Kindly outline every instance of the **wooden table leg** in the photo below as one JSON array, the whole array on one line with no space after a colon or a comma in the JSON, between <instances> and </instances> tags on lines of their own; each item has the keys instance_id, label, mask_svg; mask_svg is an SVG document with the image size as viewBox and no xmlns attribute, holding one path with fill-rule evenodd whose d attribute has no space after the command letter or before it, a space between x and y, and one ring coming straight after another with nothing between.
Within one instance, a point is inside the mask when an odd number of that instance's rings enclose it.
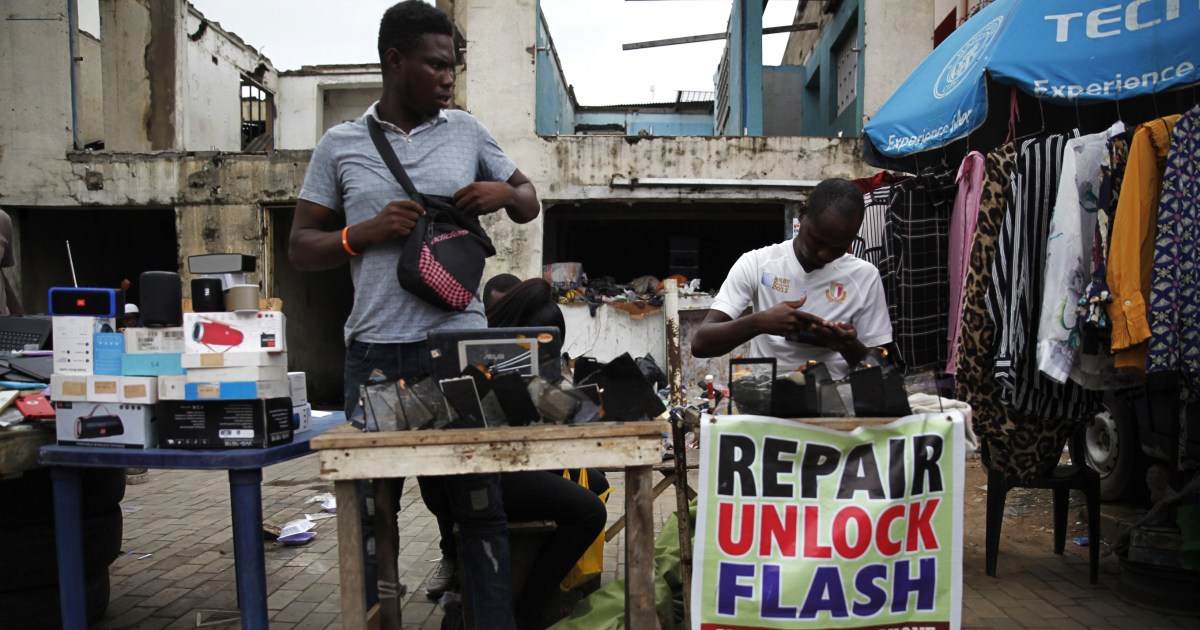
<instances>
[{"instance_id":1,"label":"wooden table leg","mask_svg":"<svg viewBox=\"0 0 1200 630\"><path fill-rule=\"evenodd\" d=\"M402 614L401 609L402 597L399 592L398 561L398 531L397 514L401 480L397 479L377 479L372 483L374 490L376 556L378 560L378 575L381 630L397 630L401 628Z\"/></svg>"},{"instance_id":2,"label":"wooden table leg","mask_svg":"<svg viewBox=\"0 0 1200 630\"><path fill-rule=\"evenodd\" d=\"M653 629L659 627L655 609L654 590L654 548L653 504L650 466L635 466L625 468L626 486L626 593L625 608L626 628Z\"/></svg>"},{"instance_id":3,"label":"wooden table leg","mask_svg":"<svg viewBox=\"0 0 1200 630\"><path fill-rule=\"evenodd\" d=\"M364 582L364 565L360 516L360 497L356 480L335 481L335 492L337 499L337 510L336 515L338 534L339 575L341 592L342 626L345 630L361 630L366 627L366 612Z\"/></svg>"}]
</instances>

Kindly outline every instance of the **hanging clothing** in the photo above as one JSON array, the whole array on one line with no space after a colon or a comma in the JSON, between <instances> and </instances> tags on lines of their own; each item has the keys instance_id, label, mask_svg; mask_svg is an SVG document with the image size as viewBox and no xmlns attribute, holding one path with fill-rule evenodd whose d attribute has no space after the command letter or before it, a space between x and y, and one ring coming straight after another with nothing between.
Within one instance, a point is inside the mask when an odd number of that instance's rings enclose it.
<instances>
[{"instance_id":1,"label":"hanging clothing","mask_svg":"<svg viewBox=\"0 0 1200 630\"><path fill-rule=\"evenodd\" d=\"M864 195L879 189L887 187L888 188L906 179L904 176L899 176L887 171L882 171L872 176L851 180L851 183L857 187Z\"/></svg>"},{"instance_id":2,"label":"hanging clothing","mask_svg":"<svg viewBox=\"0 0 1200 630\"><path fill-rule=\"evenodd\" d=\"M1150 304L1150 322L1151 334L1148 352L1147 372L1181 371L1192 396L1200 392L1200 105L1181 116L1173 128L1158 209Z\"/></svg>"},{"instance_id":3,"label":"hanging clothing","mask_svg":"<svg viewBox=\"0 0 1200 630\"><path fill-rule=\"evenodd\" d=\"M886 238L886 212L894 192L894 185L888 184L879 187L864 194L864 217L856 238L851 247L851 253L855 256L872 264L881 271L884 257L884 242Z\"/></svg>"},{"instance_id":4,"label":"hanging clothing","mask_svg":"<svg viewBox=\"0 0 1200 630\"><path fill-rule=\"evenodd\" d=\"M1144 373L1146 367L1147 347L1145 343L1150 337L1147 315L1161 184L1169 150L1171 130L1181 116L1173 115L1142 124L1134 132L1112 231L1107 269L1107 278L1113 301L1106 307L1112 326L1112 351L1116 354L1115 363L1118 368Z\"/></svg>"},{"instance_id":5,"label":"hanging clothing","mask_svg":"<svg viewBox=\"0 0 1200 630\"><path fill-rule=\"evenodd\" d=\"M1041 314L1037 330L1037 364L1043 374L1058 383L1065 383L1068 378L1091 390L1108 386L1103 364L1112 365L1111 359L1105 356L1080 355L1080 332L1077 323L1077 307L1090 277L1099 200L1097 191L1101 178L1101 164L1113 137L1124 132L1124 123L1118 122L1104 132L1067 140L1063 154L1059 184L1047 240L1043 291L1041 298Z\"/></svg>"},{"instance_id":6,"label":"hanging clothing","mask_svg":"<svg viewBox=\"0 0 1200 630\"><path fill-rule=\"evenodd\" d=\"M993 282L989 296L989 312L997 326L994 375L1002 388L1002 401L1020 411L1034 417L1051 419L1068 425L1098 409L1100 401L1098 392L1088 392L1073 382L1057 383L1045 377L1037 367L1036 338L1043 292L1043 276L1051 205L1056 196L1063 151L1069 136L1061 134L1025 141L1018 153L1013 178L1012 202L1005 209L992 267Z\"/></svg>"},{"instance_id":7,"label":"hanging clothing","mask_svg":"<svg viewBox=\"0 0 1200 630\"><path fill-rule=\"evenodd\" d=\"M985 158L979 151L972 151L962 160L956 179L958 187L950 221L948 251L949 293L949 317L947 323L948 335L947 339L948 357L945 370L946 374L955 374L956 368L958 339L962 317L963 285L966 277L970 251L976 228L982 184L985 173Z\"/></svg>"},{"instance_id":8,"label":"hanging clothing","mask_svg":"<svg viewBox=\"0 0 1200 630\"><path fill-rule=\"evenodd\" d=\"M992 282L992 267L1004 207L1012 201L1012 175L1015 165L1015 147L1010 142L989 153L986 159L986 173L982 187L976 232L972 243L963 299L962 321L956 367L956 398L970 404L973 410L972 425L983 447L988 450L991 465L1009 478L1023 480L1047 473L1057 464L1071 424L1052 419L1031 417L1001 403L1001 389L993 374L995 327L988 314L987 294Z\"/></svg>"},{"instance_id":9,"label":"hanging clothing","mask_svg":"<svg viewBox=\"0 0 1200 630\"><path fill-rule=\"evenodd\" d=\"M947 355L947 314L949 302L949 278L946 265L949 222L956 189L953 171L920 175L897 184L886 213L887 236L884 242L884 257L880 267L893 325L893 333L902 361L910 369L944 365Z\"/></svg>"},{"instance_id":10,"label":"hanging clothing","mask_svg":"<svg viewBox=\"0 0 1200 630\"><path fill-rule=\"evenodd\" d=\"M1077 323L1080 333L1081 352L1088 355L1108 355L1111 345L1111 323L1106 309L1111 302L1111 294L1107 282L1107 261L1111 236L1112 221L1115 215L1129 150L1129 133L1125 132L1112 138L1109 143L1107 153L1102 156L1100 183L1097 190L1098 206L1092 254L1091 281L1080 298L1077 310Z\"/></svg>"}]
</instances>

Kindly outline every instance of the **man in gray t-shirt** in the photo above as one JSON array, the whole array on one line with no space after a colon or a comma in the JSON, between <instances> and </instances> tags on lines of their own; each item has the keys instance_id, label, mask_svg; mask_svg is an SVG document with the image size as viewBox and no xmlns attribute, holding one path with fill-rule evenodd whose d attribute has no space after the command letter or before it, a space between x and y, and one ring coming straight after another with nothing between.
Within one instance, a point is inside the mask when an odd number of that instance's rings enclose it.
<instances>
[{"instance_id":1,"label":"man in gray t-shirt","mask_svg":"<svg viewBox=\"0 0 1200 630\"><path fill-rule=\"evenodd\" d=\"M5 211L0 210L0 268L8 268L16 265L13 245L13 232L11 218ZM0 270L0 314L5 315L9 314L20 315L24 313L17 296L6 275Z\"/></svg>"},{"instance_id":2,"label":"man in gray t-shirt","mask_svg":"<svg viewBox=\"0 0 1200 630\"><path fill-rule=\"evenodd\" d=\"M355 291L353 308L344 330L347 352L345 368L346 413L352 420L358 407L358 389L374 368L390 379L413 379L429 372L428 331L440 328L486 328L486 321L477 298L465 312L445 312L400 288L395 271L406 238L425 209L408 198L383 161L368 135L367 117L377 119L418 192L452 197L457 207L480 216L504 210L512 221L522 224L536 219L540 207L533 185L502 152L488 130L469 113L448 109L454 91L456 57L452 25L444 13L419 0L408 0L387 9L380 24L379 45L383 85L381 97L360 119L331 128L315 148L296 208L289 246L289 259L301 270L329 269L350 262ZM419 478L425 502L446 505L461 529L460 556L465 568L468 601L475 619L487 619L489 628L513 628L506 525L497 474ZM368 561L368 606L373 602L376 582ZM370 533L370 525L364 522L364 536Z\"/></svg>"}]
</instances>

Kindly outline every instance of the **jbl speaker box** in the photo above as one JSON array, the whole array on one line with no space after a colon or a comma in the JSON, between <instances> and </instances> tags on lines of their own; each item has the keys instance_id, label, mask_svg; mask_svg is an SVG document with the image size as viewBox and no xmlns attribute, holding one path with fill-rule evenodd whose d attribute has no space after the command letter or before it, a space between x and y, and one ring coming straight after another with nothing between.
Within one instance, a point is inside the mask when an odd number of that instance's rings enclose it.
<instances>
[{"instance_id":1,"label":"jbl speaker box","mask_svg":"<svg viewBox=\"0 0 1200 630\"><path fill-rule=\"evenodd\" d=\"M137 449L157 447L156 438L155 410L153 405L144 404L58 401L54 403L57 440L59 444L69 445Z\"/></svg>"},{"instance_id":2,"label":"jbl speaker box","mask_svg":"<svg viewBox=\"0 0 1200 630\"><path fill-rule=\"evenodd\" d=\"M292 419L293 411L290 398L282 397L270 399L244 400L217 400L200 402L186 401L159 401L156 406L158 416L160 446L164 448L263 448L291 442L293 438Z\"/></svg>"}]
</instances>

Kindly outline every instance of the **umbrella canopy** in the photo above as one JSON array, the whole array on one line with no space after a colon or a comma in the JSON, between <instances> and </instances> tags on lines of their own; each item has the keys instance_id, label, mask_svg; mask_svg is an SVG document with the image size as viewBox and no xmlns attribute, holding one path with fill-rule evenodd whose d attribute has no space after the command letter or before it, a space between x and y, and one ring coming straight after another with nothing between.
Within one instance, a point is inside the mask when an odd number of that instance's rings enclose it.
<instances>
[{"instance_id":1,"label":"umbrella canopy","mask_svg":"<svg viewBox=\"0 0 1200 630\"><path fill-rule=\"evenodd\" d=\"M1187 0L1129 0L1100 3L1093 0L995 0L967 21L925 58L864 128L866 160L877 166L891 166L926 151L963 153L966 139L986 124L993 129L973 149L995 144L996 129L1008 128L1010 110L1002 105L1017 93L997 86L1008 85L1022 92L1021 101L1042 110L1041 123L1045 127L1047 107L1073 112L1076 120L1081 105L1156 99L1165 92L1200 81L1200 3Z\"/></svg>"}]
</instances>

